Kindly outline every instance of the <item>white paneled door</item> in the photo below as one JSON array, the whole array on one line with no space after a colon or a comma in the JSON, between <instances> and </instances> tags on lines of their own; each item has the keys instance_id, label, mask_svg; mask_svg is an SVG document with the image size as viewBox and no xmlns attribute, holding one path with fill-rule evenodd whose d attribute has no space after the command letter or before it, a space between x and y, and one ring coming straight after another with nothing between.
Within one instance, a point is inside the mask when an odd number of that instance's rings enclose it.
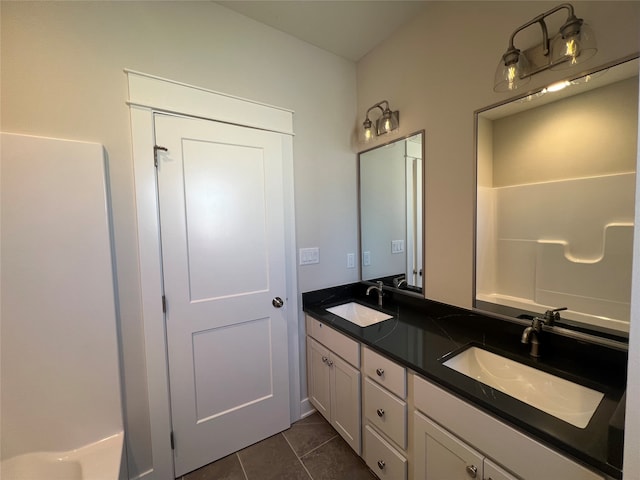
<instances>
[{"instance_id":1,"label":"white paneled door","mask_svg":"<svg viewBox=\"0 0 640 480\"><path fill-rule=\"evenodd\" d=\"M164 285L166 301L166 322L174 447L175 475L179 476L288 428L290 424L287 330L283 302L285 290L284 223L282 174L283 134L198 119L155 114L155 127Z\"/></svg>"}]
</instances>

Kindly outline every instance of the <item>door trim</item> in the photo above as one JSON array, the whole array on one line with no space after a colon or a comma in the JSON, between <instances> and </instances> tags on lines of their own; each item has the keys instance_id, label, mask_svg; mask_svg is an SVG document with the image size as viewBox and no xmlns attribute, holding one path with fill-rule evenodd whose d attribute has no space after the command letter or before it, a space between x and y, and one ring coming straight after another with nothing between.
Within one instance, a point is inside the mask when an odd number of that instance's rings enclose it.
<instances>
[{"instance_id":1,"label":"door trim","mask_svg":"<svg viewBox=\"0 0 640 480\"><path fill-rule=\"evenodd\" d=\"M154 140L154 113L159 112L183 115L284 133L283 170L285 217L285 257L287 306L285 314L287 323L289 350L291 421L300 418L300 379L297 274L296 267L292 138L293 132L293 112L288 110L125 69L129 90L128 103L130 112L135 189L142 314L150 422L152 468L145 477L161 480L174 477L173 457L170 440L171 422L166 335L162 307L162 279L160 231L156 177L153 154Z\"/></svg>"}]
</instances>

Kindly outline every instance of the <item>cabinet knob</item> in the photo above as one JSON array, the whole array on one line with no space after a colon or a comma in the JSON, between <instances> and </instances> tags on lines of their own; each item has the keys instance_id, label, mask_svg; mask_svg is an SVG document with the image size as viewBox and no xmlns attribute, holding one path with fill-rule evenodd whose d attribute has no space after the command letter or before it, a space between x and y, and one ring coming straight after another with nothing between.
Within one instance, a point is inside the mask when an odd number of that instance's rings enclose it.
<instances>
[{"instance_id":1,"label":"cabinet knob","mask_svg":"<svg viewBox=\"0 0 640 480\"><path fill-rule=\"evenodd\" d=\"M376 370L376 374L381 377L384 373L384 369L380 368L379 368L377 369Z\"/></svg>"},{"instance_id":2,"label":"cabinet knob","mask_svg":"<svg viewBox=\"0 0 640 480\"><path fill-rule=\"evenodd\" d=\"M328 360L327 364L330 368L334 363L332 360Z\"/></svg>"},{"instance_id":3,"label":"cabinet knob","mask_svg":"<svg viewBox=\"0 0 640 480\"><path fill-rule=\"evenodd\" d=\"M379 417L383 417L385 413L383 409L377 409L377 411L376 412Z\"/></svg>"},{"instance_id":4,"label":"cabinet knob","mask_svg":"<svg viewBox=\"0 0 640 480\"><path fill-rule=\"evenodd\" d=\"M322 356L322 361L323 363L327 363L328 359L326 356Z\"/></svg>"},{"instance_id":5,"label":"cabinet knob","mask_svg":"<svg viewBox=\"0 0 640 480\"><path fill-rule=\"evenodd\" d=\"M468 465L466 468L466 470L468 474L471 478L476 478L477 476L477 467L474 465Z\"/></svg>"},{"instance_id":6,"label":"cabinet knob","mask_svg":"<svg viewBox=\"0 0 640 480\"><path fill-rule=\"evenodd\" d=\"M385 466L385 462L382 460L378 460L377 464L380 470L383 470Z\"/></svg>"}]
</instances>

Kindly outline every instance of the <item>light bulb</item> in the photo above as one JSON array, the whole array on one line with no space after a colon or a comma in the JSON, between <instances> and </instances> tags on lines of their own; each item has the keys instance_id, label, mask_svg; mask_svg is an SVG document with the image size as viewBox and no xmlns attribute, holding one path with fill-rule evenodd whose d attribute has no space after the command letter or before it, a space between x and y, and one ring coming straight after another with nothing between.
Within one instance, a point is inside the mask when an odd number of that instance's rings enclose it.
<instances>
[{"instance_id":1,"label":"light bulb","mask_svg":"<svg viewBox=\"0 0 640 480\"><path fill-rule=\"evenodd\" d=\"M562 81L553 84L549 86L544 89L545 92L556 92L562 90L571 84L570 83L569 81Z\"/></svg>"},{"instance_id":2,"label":"light bulb","mask_svg":"<svg viewBox=\"0 0 640 480\"><path fill-rule=\"evenodd\" d=\"M508 89L513 91L516 87L515 83L518 79L517 68L516 64L513 64L507 67L507 73Z\"/></svg>"}]
</instances>

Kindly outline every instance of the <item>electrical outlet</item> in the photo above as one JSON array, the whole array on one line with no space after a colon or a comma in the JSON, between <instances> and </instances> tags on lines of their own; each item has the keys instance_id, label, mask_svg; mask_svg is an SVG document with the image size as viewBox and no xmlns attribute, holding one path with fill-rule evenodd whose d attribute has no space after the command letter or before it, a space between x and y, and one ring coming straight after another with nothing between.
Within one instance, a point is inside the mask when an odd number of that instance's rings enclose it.
<instances>
[{"instance_id":1,"label":"electrical outlet","mask_svg":"<svg viewBox=\"0 0 640 480\"><path fill-rule=\"evenodd\" d=\"M350 269L355 268L355 254L353 253L348 253L347 256L347 268Z\"/></svg>"}]
</instances>

